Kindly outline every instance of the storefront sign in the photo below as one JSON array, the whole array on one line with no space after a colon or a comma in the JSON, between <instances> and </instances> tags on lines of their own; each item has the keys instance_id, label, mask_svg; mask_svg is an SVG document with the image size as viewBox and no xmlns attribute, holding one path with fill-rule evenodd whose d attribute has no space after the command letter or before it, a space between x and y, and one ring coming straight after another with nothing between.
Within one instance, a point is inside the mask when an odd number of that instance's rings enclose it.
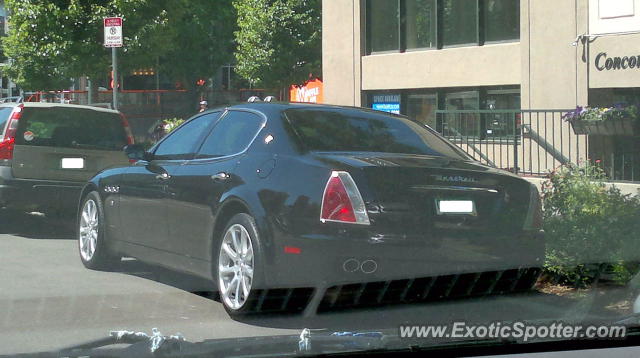
<instances>
[{"instance_id":1,"label":"storefront sign","mask_svg":"<svg viewBox=\"0 0 640 358\"><path fill-rule=\"evenodd\" d=\"M290 98L291 102L319 103L323 103L323 84L321 80L317 79L310 81L306 82L304 86L300 86L292 85L290 88Z\"/></svg>"},{"instance_id":2,"label":"storefront sign","mask_svg":"<svg viewBox=\"0 0 640 358\"><path fill-rule=\"evenodd\" d=\"M389 113L400 114L400 95L396 94L394 95L374 95L373 98L372 109Z\"/></svg>"},{"instance_id":3,"label":"storefront sign","mask_svg":"<svg viewBox=\"0 0 640 358\"><path fill-rule=\"evenodd\" d=\"M634 56L621 56L623 57L614 56L610 57L606 52L599 52L595 58L595 66L598 71L613 70L640 69L640 55Z\"/></svg>"}]
</instances>

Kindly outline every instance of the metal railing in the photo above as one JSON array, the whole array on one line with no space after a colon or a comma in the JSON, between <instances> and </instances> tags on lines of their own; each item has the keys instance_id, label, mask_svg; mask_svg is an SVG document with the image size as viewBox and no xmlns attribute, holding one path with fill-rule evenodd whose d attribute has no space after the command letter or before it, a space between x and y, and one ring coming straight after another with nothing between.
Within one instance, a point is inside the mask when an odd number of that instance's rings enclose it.
<instances>
[{"instance_id":1,"label":"metal railing","mask_svg":"<svg viewBox=\"0 0 640 358\"><path fill-rule=\"evenodd\" d=\"M522 175L543 176L563 164L589 161L601 167L611 180L640 181L640 156L637 152L615 149L615 140L609 139L609 144L590 147L591 136L574 134L570 124L561 118L567 110L437 110L436 115L437 130L443 135L480 162Z\"/></svg>"}]
</instances>

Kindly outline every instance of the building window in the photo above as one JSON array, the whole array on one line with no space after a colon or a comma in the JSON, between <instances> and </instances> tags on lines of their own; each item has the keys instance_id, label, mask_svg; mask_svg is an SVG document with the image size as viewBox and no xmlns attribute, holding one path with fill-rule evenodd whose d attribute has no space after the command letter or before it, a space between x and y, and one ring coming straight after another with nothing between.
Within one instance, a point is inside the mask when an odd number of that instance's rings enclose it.
<instances>
[{"instance_id":1,"label":"building window","mask_svg":"<svg viewBox=\"0 0 640 358\"><path fill-rule=\"evenodd\" d=\"M413 119L434 129L436 129L436 111L438 107L437 102L437 94L408 94L407 96L406 115Z\"/></svg>"},{"instance_id":2,"label":"building window","mask_svg":"<svg viewBox=\"0 0 640 358\"><path fill-rule=\"evenodd\" d=\"M478 4L476 0L444 0L442 3L442 40L444 46L471 44L477 44L479 39L478 34Z\"/></svg>"},{"instance_id":3,"label":"building window","mask_svg":"<svg viewBox=\"0 0 640 358\"><path fill-rule=\"evenodd\" d=\"M520 40L520 2L516 0L367 0L365 28L367 53L398 51L400 52L415 49L441 48L449 46L482 45L486 42L509 41Z\"/></svg>"},{"instance_id":4,"label":"building window","mask_svg":"<svg viewBox=\"0 0 640 358\"><path fill-rule=\"evenodd\" d=\"M509 113L494 113L485 114L481 124L483 132L481 138L485 139L494 138L513 138L517 135L516 128L520 113ZM507 110L520 109L521 101L519 89L495 89L486 91L485 100L486 109L493 110Z\"/></svg>"},{"instance_id":5,"label":"building window","mask_svg":"<svg viewBox=\"0 0 640 358\"><path fill-rule=\"evenodd\" d=\"M509 0L485 0L483 8L484 40L488 42L495 41L506 41L515 39L519 39L520 27L520 6L519 1Z\"/></svg>"},{"instance_id":6,"label":"building window","mask_svg":"<svg viewBox=\"0 0 640 358\"><path fill-rule=\"evenodd\" d=\"M396 51L400 49L400 0L368 0L367 5L367 24L368 26L367 33L369 48L370 52Z\"/></svg>"},{"instance_id":7,"label":"building window","mask_svg":"<svg viewBox=\"0 0 640 358\"><path fill-rule=\"evenodd\" d=\"M444 135L455 137L480 137L480 116L475 113L456 113L454 114L448 114L444 116L444 121L442 127ZM445 110L449 111L468 110L479 110L479 91L466 91L464 92L454 92L446 93L445 98Z\"/></svg>"},{"instance_id":8,"label":"building window","mask_svg":"<svg viewBox=\"0 0 640 358\"><path fill-rule=\"evenodd\" d=\"M405 8L406 18L405 16L406 36L406 49L432 48L436 46L436 38L437 25L436 16L436 0L406 0Z\"/></svg>"},{"instance_id":9,"label":"building window","mask_svg":"<svg viewBox=\"0 0 640 358\"><path fill-rule=\"evenodd\" d=\"M446 136L455 139L463 138L475 140L512 140L517 137L520 117L520 107L521 103L520 90L517 86L500 86L496 87L449 88L387 91L380 91L368 92L368 102L370 107L374 109L387 112L404 114L416 121L429 126ZM494 114L486 110L496 110Z\"/></svg>"}]
</instances>

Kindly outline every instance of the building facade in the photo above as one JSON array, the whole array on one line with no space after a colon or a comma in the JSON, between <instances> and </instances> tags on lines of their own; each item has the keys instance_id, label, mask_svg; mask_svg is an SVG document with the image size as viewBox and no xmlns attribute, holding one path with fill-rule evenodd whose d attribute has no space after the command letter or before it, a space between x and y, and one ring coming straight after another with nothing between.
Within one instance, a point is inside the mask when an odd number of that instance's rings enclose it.
<instances>
[{"instance_id":1,"label":"building facade","mask_svg":"<svg viewBox=\"0 0 640 358\"><path fill-rule=\"evenodd\" d=\"M640 103L640 0L323 0L323 76L326 103L361 106L405 114L435 128L442 127L436 111L479 110L566 110L580 105L611 106L617 103ZM528 151L540 156L541 150L544 164L528 163L534 173L542 173L557 166L563 160L553 153L572 151L570 160L575 162L589 157L614 155L610 143L588 145L593 138L574 135L569 126L556 115L545 119L538 113L536 119L529 118L528 130L536 135L553 131L558 138L529 142L519 138L525 160ZM480 140L503 140L498 133L513 133L519 121L507 122L492 128L492 121L478 118L463 118L464 126L457 129L464 135ZM637 140L628 137L623 152L638 152ZM607 147L611 153L594 154L592 147ZM599 143L611 138L598 138Z\"/></svg>"}]
</instances>

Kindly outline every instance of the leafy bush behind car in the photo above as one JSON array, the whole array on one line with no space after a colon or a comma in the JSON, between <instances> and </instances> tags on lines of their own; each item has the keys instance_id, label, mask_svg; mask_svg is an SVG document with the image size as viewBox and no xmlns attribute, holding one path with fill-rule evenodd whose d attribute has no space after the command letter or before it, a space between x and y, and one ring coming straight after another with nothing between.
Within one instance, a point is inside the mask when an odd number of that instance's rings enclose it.
<instances>
[{"instance_id":1,"label":"leafy bush behind car","mask_svg":"<svg viewBox=\"0 0 640 358\"><path fill-rule=\"evenodd\" d=\"M185 120L181 118L170 118L168 119L164 119L162 122L164 129L167 134L169 133L185 122Z\"/></svg>"},{"instance_id":2,"label":"leafy bush behind car","mask_svg":"<svg viewBox=\"0 0 640 358\"><path fill-rule=\"evenodd\" d=\"M562 283L583 287L588 285L605 273L608 278L620 283L628 281L637 270L640 259L640 249L637 241L640 231L640 200L636 197L622 194L618 188L605 186L605 174L599 167L588 164L564 166L550 174L549 179L543 183L542 194L544 209L544 225L547 241L547 252L545 266L547 273Z\"/></svg>"}]
</instances>

